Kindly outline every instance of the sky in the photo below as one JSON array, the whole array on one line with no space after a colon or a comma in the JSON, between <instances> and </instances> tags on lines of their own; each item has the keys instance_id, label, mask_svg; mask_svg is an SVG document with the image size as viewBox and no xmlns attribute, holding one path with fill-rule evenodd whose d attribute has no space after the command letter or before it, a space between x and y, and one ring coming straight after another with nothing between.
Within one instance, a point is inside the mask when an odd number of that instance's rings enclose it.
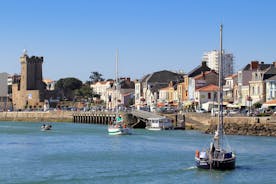
<instances>
[{"instance_id":1,"label":"sky","mask_svg":"<svg viewBox=\"0 0 276 184\"><path fill-rule=\"evenodd\" d=\"M20 73L20 66L19 59L25 48L29 55L44 56L43 71L43 78L55 80L67 77L74 77L84 81L89 80L89 75L94 71L101 73L105 79L115 78L115 61L116 49L119 49L119 76L140 79L145 75L156 71L167 70L188 72L200 64L204 52L219 49L219 26L223 23L223 48L234 55L234 68L236 72L252 60L257 60L271 63L276 60L276 1L269 0L144 0L4 0L0 0L0 72Z\"/></svg>"}]
</instances>

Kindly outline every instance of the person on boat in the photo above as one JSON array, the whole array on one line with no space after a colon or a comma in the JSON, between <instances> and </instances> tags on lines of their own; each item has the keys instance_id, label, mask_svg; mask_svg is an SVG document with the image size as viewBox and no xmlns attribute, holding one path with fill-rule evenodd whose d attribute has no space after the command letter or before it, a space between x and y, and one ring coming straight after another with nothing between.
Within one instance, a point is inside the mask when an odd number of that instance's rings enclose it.
<instances>
[{"instance_id":1,"label":"person on boat","mask_svg":"<svg viewBox=\"0 0 276 184\"><path fill-rule=\"evenodd\" d=\"M197 150L196 149L195 155L198 159L199 157L200 152Z\"/></svg>"},{"instance_id":2,"label":"person on boat","mask_svg":"<svg viewBox=\"0 0 276 184\"><path fill-rule=\"evenodd\" d=\"M215 151L215 147L213 142L211 142L210 145L210 155L213 157Z\"/></svg>"},{"instance_id":3,"label":"person on boat","mask_svg":"<svg viewBox=\"0 0 276 184\"><path fill-rule=\"evenodd\" d=\"M44 123L41 127L41 129L44 129L46 125Z\"/></svg>"},{"instance_id":4,"label":"person on boat","mask_svg":"<svg viewBox=\"0 0 276 184\"><path fill-rule=\"evenodd\" d=\"M117 122L122 122L123 120L123 119L120 114L116 119Z\"/></svg>"}]
</instances>

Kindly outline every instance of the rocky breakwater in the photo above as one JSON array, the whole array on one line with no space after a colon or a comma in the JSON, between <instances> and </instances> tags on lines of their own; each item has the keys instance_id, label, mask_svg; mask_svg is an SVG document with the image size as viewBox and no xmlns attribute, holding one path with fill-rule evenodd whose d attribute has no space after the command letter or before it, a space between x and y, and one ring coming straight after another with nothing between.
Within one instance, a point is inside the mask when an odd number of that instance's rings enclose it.
<instances>
[{"instance_id":1,"label":"rocky breakwater","mask_svg":"<svg viewBox=\"0 0 276 184\"><path fill-rule=\"evenodd\" d=\"M197 130L204 131L209 127L209 123L210 117L211 119L210 113L198 113L190 112L188 113L184 113L186 126L186 129L192 129Z\"/></svg>"},{"instance_id":2,"label":"rocky breakwater","mask_svg":"<svg viewBox=\"0 0 276 184\"><path fill-rule=\"evenodd\" d=\"M276 117L225 117L224 120L224 128L225 134L234 135L244 135L265 136L276 136ZM218 119L216 118L211 118L209 121L209 126L205 133L211 133L213 134L217 128L217 123Z\"/></svg>"}]
</instances>

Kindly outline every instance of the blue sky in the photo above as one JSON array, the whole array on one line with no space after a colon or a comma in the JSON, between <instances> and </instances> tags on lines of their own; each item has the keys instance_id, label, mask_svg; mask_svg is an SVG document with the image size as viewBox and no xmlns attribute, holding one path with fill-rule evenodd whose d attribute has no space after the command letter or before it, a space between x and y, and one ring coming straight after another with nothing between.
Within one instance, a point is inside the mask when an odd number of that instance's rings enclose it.
<instances>
[{"instance_id":1,"label":"blue sky","mask_svg":"<svg viewBox=\"0 0 276 184\"><path fill-rule=\"evenodd\" d=\"M144 75L152 72L165 69L170 70L183 70L187 72L201 63L202 52L219 49L219 24L224 24L224 49L228 52L232 52L235 57L235 70L239 69L252 60L258 60L270 63L276 60L276 16L275 12L276 1L268 0L234 0L228 1L216 0L77 0L0 0L0 64L1 72L16 73L20 72L19 58L25 48L30 55L44 56L43 77L55 80L66 77L74 77L87 81L91 71L97 71L102 73L104 78L114 78L115 68L115 56L116 48L119 48L119 75L139 79Z\"/></svg>"}]
</instances>

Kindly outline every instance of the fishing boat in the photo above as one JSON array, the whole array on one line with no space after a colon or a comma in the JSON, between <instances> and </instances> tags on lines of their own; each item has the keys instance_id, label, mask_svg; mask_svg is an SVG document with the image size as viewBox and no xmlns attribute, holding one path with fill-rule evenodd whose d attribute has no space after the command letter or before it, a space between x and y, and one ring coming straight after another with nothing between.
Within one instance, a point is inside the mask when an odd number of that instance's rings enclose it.
<instances>
[{"instance_id":1,"label":"fishing boat","mask_svg":"<svg viewBox=\"0 0 276 184\"><path fill-rule=\"evenodd\" d=\"M108 131L109 135L128 135L132 134L132 129L127 126L123 121L123 117L122 119L120 115L119 115L112 124L108 126Z\"/></svg>"},{"instance_id":2,"label":"fishing boat","mask_svg":"<svg viewBox=\"0 0 276 184\"><path fill-rule=\"evenodd\" d=\"M146 129L149 130L154 130L152 131L158 130L156 131L162 130L166 130L173 129L173 124L171 120L167 118L163 117L159 118L147 118L148 122L146 124Z\"/></svg>"},{"instance_id":3,"label":"fishing boat","mask_svg":"<svg viewBox=\"0 0 276 184\"><path fill-rule=\"evenodd\" d=\"M221 24L220 29L220 44L219 77L219 81L218 102L219 107L218 120L218 124L217 129L213 138L213 139L210 144L210 147L204 150L200 151L196 150L195 157L196 166L199 168L205 169L226 170L230 170L235 168L236 155L231 150L230 146L225 145L224 125L223 118L223 93L222 86L223 72L222 68L223 60L222 62L223 57L222 52L222 30L223 28Z\"/></svg>"},{"instance_id":4,"label":"fishing boat","mask_svg":"<svg viewBox=\"0 0 276 184\"><path fill-rule=\"evenodd\" d=\"M108 125L108 134L111 135L128 135L132 134L132 128L128 127L121 116L118 111L118 103L117 105L119 89L118 72L118 51L117 49L116 56L116 80L115 84L116 92L115 94L116 96L115 100L116 114L115 120Z\"/></svg>"}]
</instances>

